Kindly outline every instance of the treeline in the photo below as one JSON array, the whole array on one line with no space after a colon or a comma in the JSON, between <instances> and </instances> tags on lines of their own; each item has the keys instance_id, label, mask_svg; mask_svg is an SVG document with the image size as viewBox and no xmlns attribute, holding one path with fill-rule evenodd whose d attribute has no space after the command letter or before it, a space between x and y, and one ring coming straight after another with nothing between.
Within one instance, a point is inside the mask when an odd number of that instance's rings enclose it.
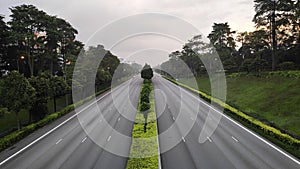
<instances>
[{"instance_id":1,"label":"treeline","mask_svg":"<svg viewBox=\"0 0 300 169\"><path fill-rule=\"evenodd\" d=\"M86 86L91 83L95 85L96 90L100 90L109 86L112 80L113 75L117 68L122 70L116 78L124 77L130 75L135 74L141 69L140 65L121 63L117 56L106 50L100 45L84 49L84 44L76 39L78 32L70 23L63 19L56 16L52 16L32 5L22 5L10 8L11 13L9 21L6 24L4 16L0 16L0 113L0 118L7 113L14 113L18 121L18 128L21 128L19 113L24 111L29 113L29 118L28 123L41 119L48 114L47 105L50 99L53 99L53 107L56 112L56 98L71 94L72 84L79 86L78 88L84 91ZM78 79L74 82L73 75L75 64L79 55L89 57L89 59L94 58L101 57L102 61L97 67L97 74L92 80L87 77L91 67L87 61L85 65L80 65L80 70L82 70L82 78Z\"/></svg>"},{"instance_id":2,"label":"treeline","mask_svg":"<svg viewBox=\"0 0 300 169\"><path fill-rule=\"evenodd\" d=\"M171 72L179 76L187 75L177 66L181 64L179 60L183 61L190 69L194 75L203 74L208 70L214 68L214 71L218 71L218 67L214 67L214 59L208 59L210 63L206 65L200 60L198 56L203 60L207 57L214 57L218 54L223 64L224 70L229 73L236 72L254 72L258 73L262 71L289 70L293 70L300 69L300 5L299 1L291 0L278 1L272 0L255 0L255 9L256 13L252 20L256 26L256 30L252 32L239 32L231 30L229 23L214 23L212 32L207 37L210 41L211 44L206 43L202 36L198 35L193 38L186 43L181 51L175 51L169 55L170 59L161 65L162 69L167 72Z\"/></svg>"}]
</instances>

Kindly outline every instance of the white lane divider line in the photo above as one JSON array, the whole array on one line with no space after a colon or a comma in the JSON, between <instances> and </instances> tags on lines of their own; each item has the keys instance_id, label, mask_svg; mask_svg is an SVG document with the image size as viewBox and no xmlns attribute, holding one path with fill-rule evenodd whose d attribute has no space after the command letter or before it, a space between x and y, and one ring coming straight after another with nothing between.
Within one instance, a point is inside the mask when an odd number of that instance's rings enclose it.
<instances>
[{"instance_id":1,"label":"white lane divider line","mask_svg":"<svg viewBox=\"0 0 300 169\"><path fill-rule=\"evenodd\" d=\"M172 117L173 121L175 121L175 119L176 118Z\"/></svg>"},{"instance_id":2,"label":"white lane divider line","mask_svg":"<svg viewBox=\"0 0 300 169\"><path fill-rule=\"evenodd\" d=\"M56 143L56 145L60 143L62 140L63 139L59 139Z\"/></svg>"},{"instance_id":3,"label":"white lane divider line","mask_svg":"<svg viewBox=\"0 0 300 169\"><path fill-rule=\"evenodd\" d=\"M231 136L231 137L234 141L239 142L238 139L234 138L236 137Z\"/></svg>"},{"instance_id":4,"label":"white lane divider line","mask_svg":"<svg viewBox=\"0 0 300 169\"><path fill-rule=\"evenodd\" d=\"M107 140L108 141L110 141L111 137L110 135Z\"/></svg>"},{"instance_id":5,"label":"white lane divider line","mask_svg":"<svg viewBox=\"0 0 300 169\"><path fill-rule=\"evenodd\" d=\"M183 136L182 138L183 142L185 142L185 138Z\"/></svg>"},{"instance_id":6,"label":"white lane divider line","mask_svg":"<svg viewBox=\"0 0 300 169\"><path fill-rule=\"evenodd\" d=\"M0 166L4 164L8 161L20 154L20 153L24 151L36 143L44 138L57 129L65 124L72 119L76 117L77 117L77 115L88 109L90 107L96 103L96 104L101 100L108 95L124 86L127 82L124 82L124 83L115 88L108 92L104 94L93 102L88 105L82 109L77 113L73 115L55 127L35 140L31 142L31 143L24 147L20 150L15 153L1 162L0 161Z\"/></svg>"},{"instance_id":7,"label":"white lane divider line","mask_svg":"<svg viewBox=\"0 0 300 169\"><path fill-rule=\"evenodd\" d=\"M299 165L300 165L300 161L287 153L271 143L264 138L263 138L247 128L243 126L237 122L235 121L231 118L213 107L204 101L199 98L195 96L191 93L185 90L183 90L184 92L193 97L211 109L220 114L228 120L232 122L233 123L246 131L251 134L258 139L269 146L276 150L285 156L293 161ZM175 85L167 80L166 80L169 84L173 85ZM159 80L160 82L160 79Z\"/></svg>"},{"instance_id":8,"label":"white lane divider line","mask_svg":"<svg viewBox=\"0 0 300 169\"><path fill-rule=\"evenodd\" d=\"M83 138L84 139L80 142L84 143L86 141L87 137Z\"/></svg>"},{"instance_id":9,"label":"white lane divider line","mask_svg":"<svg viewBox=\"0 0 300 169\"><path fill-rule=\"evenodd\" d=\"M118 118L118 123L120 120L120 118Z\"/></svg>"},{"instance_id":10,"label":"white lane divider line","mask_svg":"<svg viewBox=\"0 0 300 169\"><path fill-rule=\"evenodd\" d=\"M207 137L207 139L210 140L208 141L212 143L212 141L210 137Z\"/></svg>"}]
</instances>

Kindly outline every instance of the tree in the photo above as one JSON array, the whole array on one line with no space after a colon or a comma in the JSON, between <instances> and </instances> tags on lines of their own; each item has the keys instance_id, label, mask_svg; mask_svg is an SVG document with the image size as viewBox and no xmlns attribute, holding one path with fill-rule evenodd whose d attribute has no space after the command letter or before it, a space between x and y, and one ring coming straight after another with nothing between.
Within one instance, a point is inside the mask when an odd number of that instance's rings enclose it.
<instances>
[{"instance_id":1,"label":"tree","mask_svg":"<svg viewBox=\"0 0 300 169\"><path fill-rule=\"evenodd\" d=\"M256 13L253 19L253 20L256 24L256 27L259 28L265 29L269 31L271 47L272 51L272 70L275 70L277 62L277 54L276 52L278 48L278 37L280 37L281 38L279 42L284 42L286 37L286 35L291 33L290 31L286 31L293 27L291 24L292 19L288 19L296 14L292 14L293 10L292 10L295 5L294 1L292 0L255 0L255 9Z\"/></svg>"},{"instance_id":2,"label":"tree","mask_svg":"<svg viewBox=\"0 0 300 169\"><path fill-rule=\"evenodd\" d=\"M146 64L145 64L141 72L141 77L145 79L151 79L153 76L153 71L150 65Z\"/></svg>"},{"instance_id":3,"label":"tree","mask_svg":"<svg viewBox=\"0 0 300 169\"><path fill-rule=\"evenodd\" d=\"M31 85L35 88L36 92L36 98L32 101L32 105L29 111L30 115L29 118L29 122L30 124L32 120L38 120L44 117L48 112L47 104L49 97L50 91L49 80L49 76L45 73L39 73L39 75L38 76L34 76L29 79L28 79Z\"/></svg>"},{"instance_id":4,"label":"tree","mask_svg":"<svg viewBox=\"0 0 300 169\"><path fill-rule=\"evenodd\" d=\"M4 21L4 17L0 15L0 68L1 68L3 69L4 68L5 70L6 64L4 60L4 58L5 58L7 54L8 38L9 34L8 29L9 29L8 27ZM0 70L0 78L2 75L1 69Z\"/></svg>"},{"instance_id":5,"label":"tree","mask_svg":"<svg viewBox=\"0 0 300 169\"><path fill-rule=\"evenodd\" d=\"M21 127L21 123L19 117L19 112L23 110L29 110L32 104L31 101L35 99L35 93L36 95L35 89L31 86L29 82L24 76L20 74L16 71L11 71L8 76L5 76L2 80L0 90L0 99L1 97L0 103L3 107L7 107L9 111L16 114L18 125L18 129L22 128Z\"/></svg>"},{"instance_id":6,"label":"tree","mask_svg":"<svg viewBox=\"0 0 300 169\"><path fill-rule=\"evenodd\" d=\"M54 111L55 112L57 111L56 102L56 98L62 96L63 96L67 93L68 93L69 88L66 82L63 78L64 77L58 76L50 76L48 75L50 91L50 95L53 99L53 103Z\"/></svg>"},{"instance_id":7,"label":"tree","mask_svg":"<svg viewBox=\"0 0 300 169\"><path fill-rule=\"evenodd\" d=\"M235 33L235 31L232 31L227 22L225 23L214 23L213 27L213 31L208 35L208 37L211 43L215 48L218 53L220 58L223 63L224 67L225 70L228 71L232 72L237 70L238 65L237 61L238 59L236 53L236 48L235 50L236 45L233 36Z\"/></svg>"},{"instance_id":8,"label":"tree","mask_svg":"<svg viewBox=\"0 0 300 169\"><path fill-rule=\"evenodd\" d=\"M239 59L240 57L242 59L241 63L247 59L254 59L257 57L258 57L267 61L269 66L270 65L272 64L272 61L269 56L271 54L270 47L268 41L268 33L264 30L257 30L253 32L245 32L239 33L238 38L237 36L237 41L238 41L243 44L242 45L239 49L238 51ZM238 69L240 70L244 70L246 69ZM243 67L241 66L240 66L240 68ZM241 65L243 63L239 64ZM247 60L246 63L248 62Z\"/></svg>"},{"instance_id":9,"label":"tree","mask_svg":"<svg viewBox=\"0 0 300 169\"><path fill-rule=\"evenodd\" d=\"M31 5L23 5L10 8L12 14L10 16L12 20L7 23L10 25L11 33L11 44L18 49L17 56L11 56L16 58L17 60L20 55L24 55L29 68L29 76L33 76L35 72L34 70L35 66L35 61L38 50L37 44L40 38L44 38L38 35L45 31L45 25L44 21L47 16L45 12L38 10L35 6Z\"/></svg>"}]
</instances>

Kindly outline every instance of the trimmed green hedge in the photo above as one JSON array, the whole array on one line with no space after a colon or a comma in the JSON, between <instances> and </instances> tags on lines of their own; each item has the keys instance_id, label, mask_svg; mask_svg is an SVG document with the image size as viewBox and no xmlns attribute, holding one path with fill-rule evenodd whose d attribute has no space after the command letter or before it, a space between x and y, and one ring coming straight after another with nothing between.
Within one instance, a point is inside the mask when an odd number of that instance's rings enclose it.
<instances>
[{"instance_id":1,"label":"trimmed green hedge","mask_svg":"<svg viewBox=\"0 0 300 169\"><path fill-rule=\"evenodd\" d=\"M162 76L166 79L192 92L197 93L200 97L209 102L213 102L222 107L224 107L224 112L231 115L235 116L235 120L236 119L251 126L251 127L256 129L260 131L260 133L262 133L282 142L290 146L294 147L294 151L289 147L287 151L288 151L295 155L299 157L300 144L300 140L297 139L287 134L283 133L279 130L264 123L252 117L233 107L225 103L218 99L214 98L213 98L205 93L192 88L175 80L165 76Z\"/></svg>"},{"instance_id":2,"label":"trimmed green hedge","mask_svg":"<svg viewBox=\"0 0 300 169\"><path fill-rule=\"evenodd\" d=\"M289 78L293 78L297 79L300 78L300 71L298 70L292 70L288 71L283 71L261 72L260 75L262 77L270 78L271 77L280 77ZM226 76L229 78L234 78L244 76L254 76L257 74L253 73L242 72L238 73L232 73Z\"/></svg>"},{"instance_id":3,"label":"trimmed green hedge","mask_svg":"<svg viewBox=\"0 0 300 169\"><path fill-rule=\"evenodd\" d=\"M132 133L132 138L148 138L157 136L155 106L154 97L153 89L152 81L144 80L144 82L142 85L140 99L138 107L139 112L137 113ZM130 152L130 158L128 159L126 169L134 169L138 168L149 169L154 169L158 168L158 150L158 145L157 140L150 139L148 140L133 140L131 145ZM145 124L142 104L146 104L150 107L146 110L150 109L148 113L148 118L146 128L146 133L144 130ZM148 87L150 90L148 97L150 101L149 103L141 102L143 90ZM136 157L142 157L146 155L146 158L133 158ZM156 153L157 155L151 156Z\"/></svg>"},{"instance_id":4,"label":"trimmed green hedge","mask_svg":"<svg viewBox=\"0 0 300 169\"><path fill-rule=\"evenodd\" d=\"M66 107L60 111L51 114L47 116L41 120L35 123L33 123L17 131L13 132L10 134L0 139L0 152L11 146L27 136L32 133L38 129L43 127L52 122L72 111L73 111L76 106L78 106L82 105L93 98L95 96L90 96L74 104L72 104ZM105 89L96 93L96 97L97 96L109 90L111 88L106 88L108 89Z\"/></svg>"}]
</instances>

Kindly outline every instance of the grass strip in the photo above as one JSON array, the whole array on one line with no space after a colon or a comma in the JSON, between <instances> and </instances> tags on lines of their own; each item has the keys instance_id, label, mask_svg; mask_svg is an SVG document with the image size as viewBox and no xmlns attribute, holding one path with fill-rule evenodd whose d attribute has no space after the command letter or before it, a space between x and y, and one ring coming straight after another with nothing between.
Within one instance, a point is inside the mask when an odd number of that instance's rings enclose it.
<instances>
[{"instance_id":1,"label":"grass strip","mask_svg":"<svg viewBox=\"0 0 300 169\"><path fill-rule=\"evenodd\" d=\"M153 87L151 80L145 80L142 85L141 92L139 100L138 108L138 112L136 116L135 123L133 128L132 137L132 142L130 150L130 157L127 163L126 169L158 169L158 154L157 131L156 122L155 105ZM145 120L143 110L147 109L143 106L148 103L146 98L143 99L143 95L145 98L148 94L149 99L149 103L150 107L149 108L147 117L146 128L145 127ZM150 92L144 89L150 87ZM143 138L145 139L138 139Z\"/></svg>"},{"instance_id":2,"label":"grass strip","mask_svg":"<svg viewBox=\"0 0 300 169\"><path fill-rule=\"evenodd\" d=\"M300 140L297 139L287 134L283 133L279 130L260 121L248 115L237 109L226 103L225 103L218 99L214 98L207 94L203 92L190 87L175 80L171 78L164 76L162 76L166 79L190 91L199 95L200 97L209 102L213 102L220 106L224 107L224 112L228 115L248 128L262 136L278 146L295 156L295 157L300 158Z\"/></svg>"}]
</instances>

